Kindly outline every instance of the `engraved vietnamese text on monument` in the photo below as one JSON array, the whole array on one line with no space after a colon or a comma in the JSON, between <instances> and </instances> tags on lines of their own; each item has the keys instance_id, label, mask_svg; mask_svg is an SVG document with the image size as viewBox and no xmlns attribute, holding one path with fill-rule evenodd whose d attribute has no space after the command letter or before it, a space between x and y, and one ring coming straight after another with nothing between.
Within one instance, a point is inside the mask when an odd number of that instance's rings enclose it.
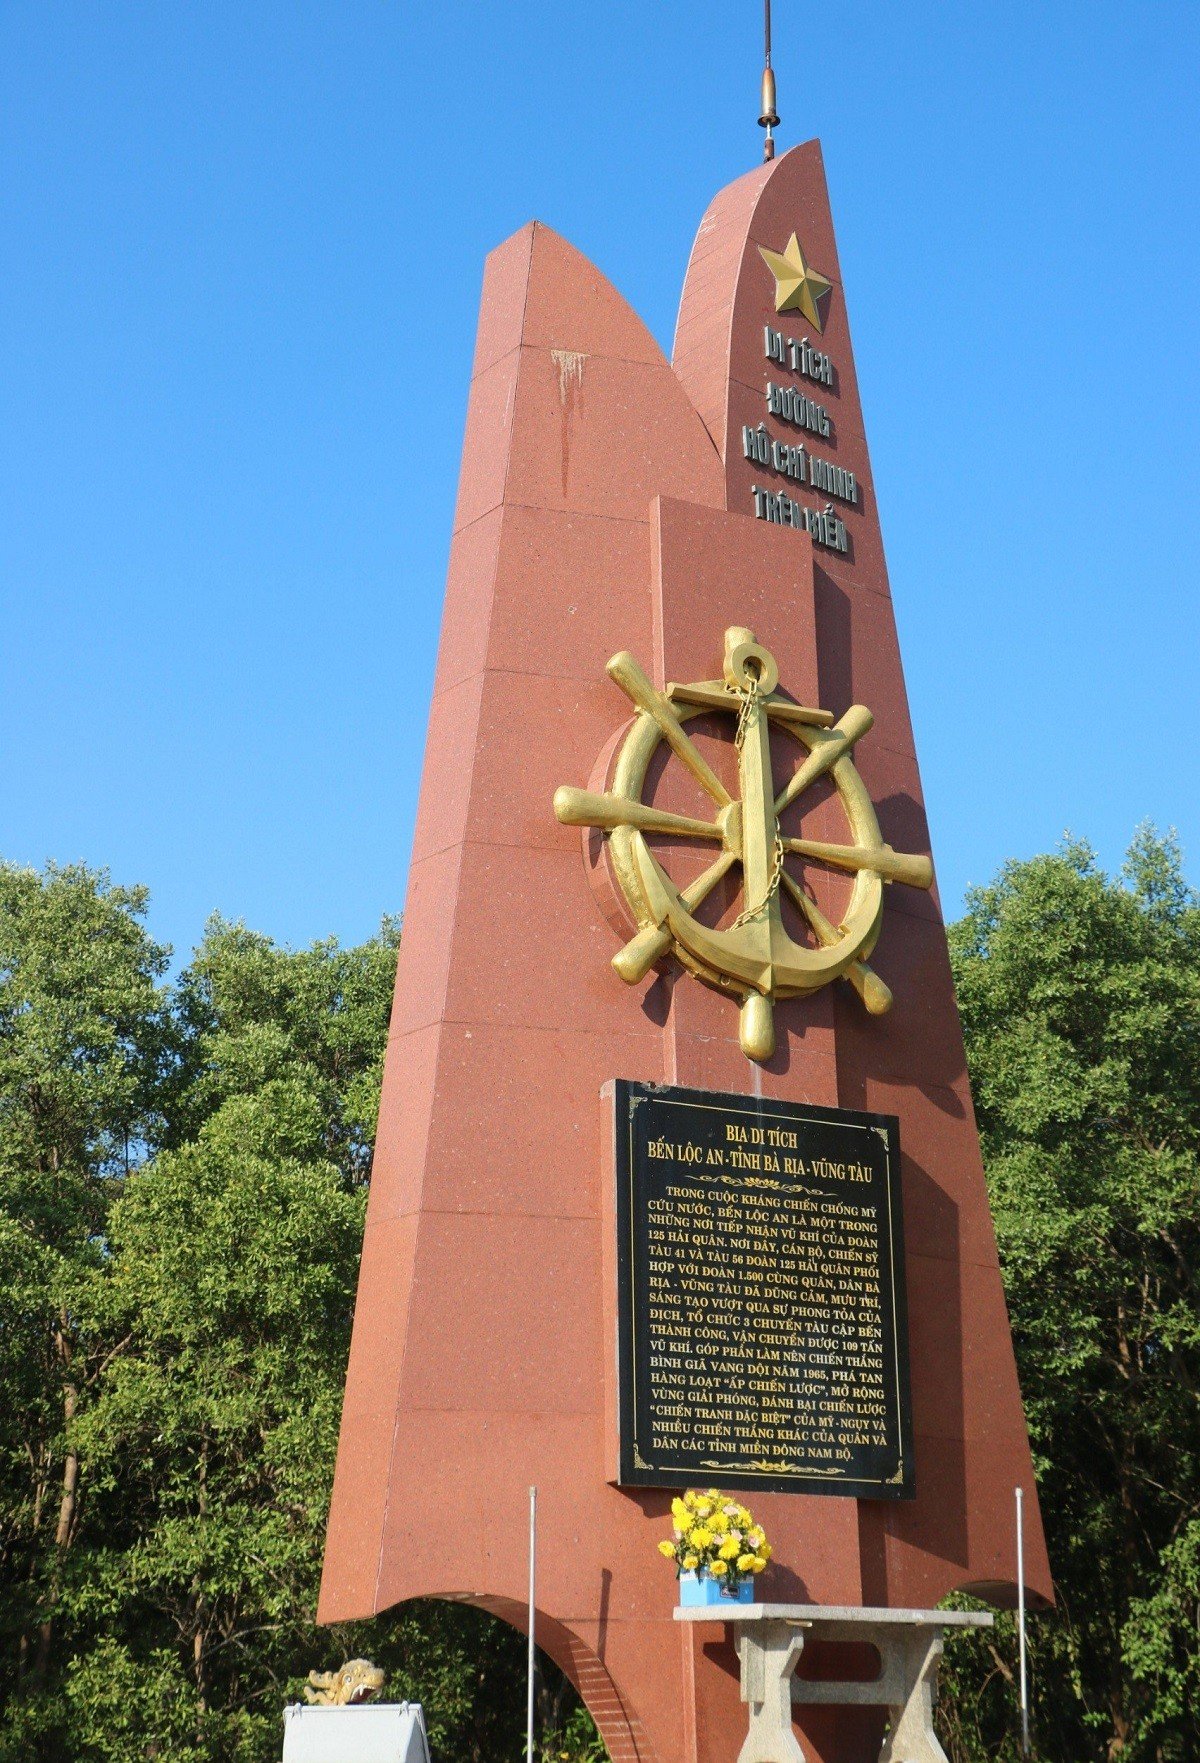
<instances>
[{"instance_id":1,"label":"engraved vietnamese text on monument","mask_svg":"<svg viewBox=\"0 0 1200 1763\"><path fill-rule=\"evenodd\" d=\"M913 1494L897 1123L893 1118L747 1097L619 1082L616 1086L620 1478L622 1484L684 1485L691 1482L884 1498Z\"/></svg>"}]
</instances>

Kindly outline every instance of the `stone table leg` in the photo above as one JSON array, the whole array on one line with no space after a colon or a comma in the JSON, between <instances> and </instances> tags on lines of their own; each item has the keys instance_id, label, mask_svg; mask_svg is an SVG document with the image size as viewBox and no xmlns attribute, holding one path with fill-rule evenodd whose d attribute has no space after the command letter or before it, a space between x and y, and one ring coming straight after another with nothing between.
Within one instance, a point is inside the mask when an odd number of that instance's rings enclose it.
<instances>
[{"instance_id":1,"label":"stone table leg","mask_svg":"<svg viewBox=\"0 0 1200 1763\"><path fill-rule=\"evenodd\" d=\"M766 1621L740 1628L738 1639L741 1668L741 1696L749 1705L749 1730L738 1757L738 1763L806 1763L804 1752L795 1738L792 1726L791 1679L804 1647L805 1631L800 1625L785 1621Z\"/></svg>"},{"instance_id":2,"label":"stone table leg","mask_svg":"<svg viewBox=\"0 0 1200 1763\"><path fill-rule=\"evenodd\" d=\"M933 1719L938 1669L943 1649L942 1637L936 1630L922 1629L888 1638L887 1649L893 1669L898 1668L905 1700L889 1707L891 1725L880 1754L880 1763L949 1763L935 1733Z\"/></svg>"}]
</instances>

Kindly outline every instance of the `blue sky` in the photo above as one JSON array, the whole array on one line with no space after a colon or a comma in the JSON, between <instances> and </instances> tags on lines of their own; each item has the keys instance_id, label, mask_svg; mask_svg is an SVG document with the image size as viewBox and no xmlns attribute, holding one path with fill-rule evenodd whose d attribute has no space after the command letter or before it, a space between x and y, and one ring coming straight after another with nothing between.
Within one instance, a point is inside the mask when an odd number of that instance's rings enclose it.
<instances>
[{"instance_id":1,"label":"blue sky","mask_svg":"<svg viewBox=\"0 0 1200 1763\"><path fill-rule=\"evenodd\" d=\"M668 348L691 237L713 191L758 160L759 3L470 4L8 0L0 14L0 373L0 739L0 854L21 862L83 859L152 888L151 927L185 955L214 908L291 942L364 936L402 903L484 254L535 215L565 233L606 271ZM1113 866L1142 817L1179 827L1193 878L1200 874L1197 701L1198 449L1197 249L1199 8L1192 4L810 6L775 0L782 145L822 137L939 872L948 912L1006 858L1050 848L1069 826Z\"/></svg>"}]
</instances>

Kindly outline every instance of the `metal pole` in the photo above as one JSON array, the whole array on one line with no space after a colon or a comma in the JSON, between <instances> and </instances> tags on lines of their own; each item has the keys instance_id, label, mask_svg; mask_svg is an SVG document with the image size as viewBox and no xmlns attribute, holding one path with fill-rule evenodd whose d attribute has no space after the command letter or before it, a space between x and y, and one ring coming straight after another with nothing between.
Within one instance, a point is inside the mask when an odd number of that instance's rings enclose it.
<instances>
[{"instance_id":1,"label":"metal pole","mask_svg":"<svg viewBox=\"0 0 1200 1763\"><path fill-rule=\"evenodd\" d=\"M1015 1489L1016 1515L1019 1644L1020 1701L1022 1734L1022 1754L1028 1758L1030 1752L1027 1677L1026 1622L1025 1599L1023 1531L1023 1489L1019 1486Z\"/></svg>"},{"instance_id":2,"label":"metal pole","mask_svg":"<svg viewBox=\"0 0 1200 1763\"><path fill-rule=\"evenodd\" d=\"M771 0L764 0L764 67L762 81L759 124L767 130L764 141L764 163L774 158L775 146L772 130L779 122L776 104L776 84L771 59Z\"/></svg>"},{"instance_id":3,"label":"metal pole","mask_svg":"<svg viewBox=\"0 0 1200 1763\"><path fill-rule=\"evenodd\" d=\"M536 1515L537 1488L531 1486L529 1506L529 1609L528 1630L526 1763L533 1763L535 1670L536 1665L535 1618Z\"/></svg>"}]
</instances>

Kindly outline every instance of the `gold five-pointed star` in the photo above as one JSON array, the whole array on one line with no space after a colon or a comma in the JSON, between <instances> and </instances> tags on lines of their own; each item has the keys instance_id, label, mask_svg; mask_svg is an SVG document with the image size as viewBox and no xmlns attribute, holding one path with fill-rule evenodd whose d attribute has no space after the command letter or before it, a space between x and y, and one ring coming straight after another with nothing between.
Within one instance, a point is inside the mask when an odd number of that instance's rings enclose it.
<instances>
[{"instance_id":1,"label":"gold five-pointed star","mask_svg":"<svg viewBox=\"0 0 1200 1763\"><path fill-rule=\"evenodd\" d=\"M794 232L783 254L759 246L760 254L776 280L775 305L778 313L797 309L819 333L823 329L818 302L830 291L831 283L817 272L807 262Z\"/></svg>"}]
</instances>

